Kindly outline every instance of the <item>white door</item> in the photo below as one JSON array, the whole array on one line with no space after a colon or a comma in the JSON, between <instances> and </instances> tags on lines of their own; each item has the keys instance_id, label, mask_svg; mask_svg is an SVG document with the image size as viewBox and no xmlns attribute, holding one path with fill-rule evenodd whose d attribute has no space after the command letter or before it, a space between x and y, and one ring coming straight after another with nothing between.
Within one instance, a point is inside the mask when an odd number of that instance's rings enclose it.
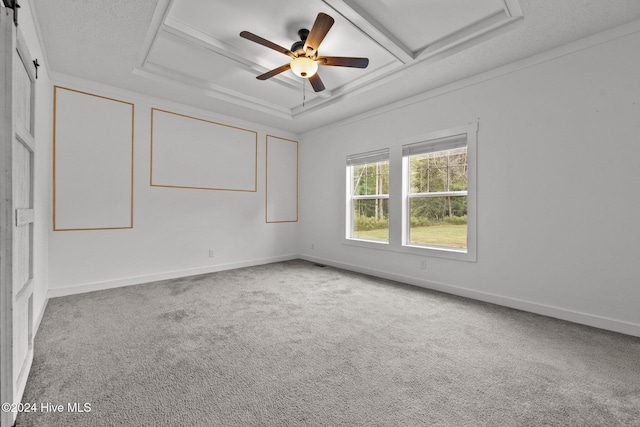
<instances>
[{"instance_id":1,"label":"white door","mask_svg":"<svg viewBox=\"0 0 640 427\"><path fill-rule=\"evenodd\" d=\"M14 26L10 9L8 15L4 13L7 9L2 9L1 23L1 53L0 62L4 78L0 90L1 110L0 121L0 193L2 205L0 212L0 267L1 339L0 364L2 371L0 402L19 403L22 396L33 357L33 240L34 158L35 148L33 132L34 127L35 69L18 28ZM2 427L12 425L17 412L2 412Z\"/></svg>"}]
</instances>

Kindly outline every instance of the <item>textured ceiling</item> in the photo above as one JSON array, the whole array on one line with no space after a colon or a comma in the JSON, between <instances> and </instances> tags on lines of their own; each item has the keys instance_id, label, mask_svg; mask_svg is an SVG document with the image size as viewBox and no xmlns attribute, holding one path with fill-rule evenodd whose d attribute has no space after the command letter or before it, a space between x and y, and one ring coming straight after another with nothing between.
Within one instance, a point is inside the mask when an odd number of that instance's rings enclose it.
<instances>
[{"instance_id":1,"label":"textured ceiling","mask_svg":"<svg viewBox=\"0 0 640 427\"><path fill-rule=\"evenodd\" d=\"M640 0L352 0L274 0L267 2L252 0L223 1L219 0L83 0L31 0L38 18L49 67L54 76L65 74L297 132L303 132L518 60L640 18ZM368 56L371 65L365 70L321 66L320 74L328 90L315 95L307 83L303 106L303 81L288 72L266 81L257 81L254 76L287 62L287 57L239 37L240 31L247 30L288 48L296 41L298 28L309 28L319 11L335 17L335 23L320 48L322 55Z\"/></svg>"}]
</instances>

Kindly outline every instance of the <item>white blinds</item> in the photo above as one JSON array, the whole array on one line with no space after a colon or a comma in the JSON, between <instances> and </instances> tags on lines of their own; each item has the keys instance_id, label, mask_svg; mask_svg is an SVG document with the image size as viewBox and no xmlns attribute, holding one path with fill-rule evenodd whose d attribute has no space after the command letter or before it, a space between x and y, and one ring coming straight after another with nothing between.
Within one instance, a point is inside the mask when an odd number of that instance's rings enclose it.
<instances>
[{"instance_id":1,"label":"white blinds","mask_svg":"<svg viewBox=\"0 0 640 427\"><path fill-rule=\"evenodd\" d=\"M453 149L465 147L467 146L467 134L465 133L431 140L423 141L403 146L403 156L409 156Z\"/></svg>"},{"instance_id":2,"label":"white blinds","mask_svg":"<svg viewBox=\"0 0 640 427\"><path fill-rule=\"evenodd\" d=\"M366 164L371 163L375 163L380 161L384 161L389 159L389 149L384 149L380 150L364 153L356 154L347 156L347 165L349 166Z\"/></svg>"}]
</instances>

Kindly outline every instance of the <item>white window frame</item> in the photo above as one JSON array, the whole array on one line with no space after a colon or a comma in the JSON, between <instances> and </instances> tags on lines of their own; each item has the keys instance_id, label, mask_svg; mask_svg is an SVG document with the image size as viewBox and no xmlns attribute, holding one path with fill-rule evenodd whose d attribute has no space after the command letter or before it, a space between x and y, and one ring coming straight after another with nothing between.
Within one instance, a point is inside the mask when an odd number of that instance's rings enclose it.
<instances>
[{"instance_id":1,"label":"white window frame","mask_svg":"<svg viewBox=\"0 0 640 427\"><path fill-rule=\"evenodd\" d=\"M402 244L403 252L407 252L429 256L476 262L477 258L476 249L477 224L476 199L477 201L476 178L477 136L478 125L474 124L461 127L448 129L418 136L407 141L403 141L402 170ZM412 147L424 147L432 144L436 145L442 141L460 135L466 135L467 159L467 191L454 192L420 193L410 195L410 182L409 155ZM410 215L409 208L411 198L418 197L460 196L467 195L467 248L456 248L432 245L413 244L409 242ZM440 151L448 149L445 141L441 150L434 146L432 151Z\"/></svg>"},{"instance_id":2,"label":"white window frame","mask_svg":"<svg viewBox=\"0 0 640 427\"><path fill-rule=\"evenodd\" d=\"M365 245L372 244L389 246L389 240L385 241L381 240L364 239L353 236L353 223L354 201L359 200L364 200L389 199L389 194L361 195L353 195L354 166L377 163L381 161L388 161L390 167L389 152L388 148L379 150L356 154L347 156L346 191L346 216L345 239L350 242L356 243L361 242ZM391 184L389 183L389 193L391 190Z\"/></svg>"}]
</instances>

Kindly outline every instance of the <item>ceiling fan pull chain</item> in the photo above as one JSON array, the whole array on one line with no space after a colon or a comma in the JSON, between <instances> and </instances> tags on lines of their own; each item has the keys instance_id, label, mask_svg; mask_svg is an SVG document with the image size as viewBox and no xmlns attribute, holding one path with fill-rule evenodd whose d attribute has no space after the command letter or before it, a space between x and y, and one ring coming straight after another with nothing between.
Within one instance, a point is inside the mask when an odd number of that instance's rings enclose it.
<instances>
[{"instance_id":1,"label":"ceiling fan pull chain","mask_svg":"<svg viewBox=\"0 0 640 427\"><path fill-rule=\"evenodd\" d=\"M303 80L302 90L303 94L303 100L302 105L304 109L305 106L306 95L305 90L305 83L307 79L306 78L304 79Z\"/></svg>"}]
</instances>

